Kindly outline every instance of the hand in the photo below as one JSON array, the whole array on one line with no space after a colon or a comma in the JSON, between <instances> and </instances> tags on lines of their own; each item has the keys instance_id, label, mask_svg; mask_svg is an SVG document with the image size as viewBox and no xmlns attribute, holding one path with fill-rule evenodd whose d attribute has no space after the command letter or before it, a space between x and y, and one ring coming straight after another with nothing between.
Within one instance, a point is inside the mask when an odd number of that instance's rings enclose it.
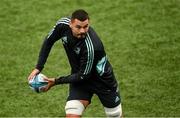
<instances>
[{"instance_id":1,"label":"hand","mask_svg":"<svg viewBox=\"0 0 180 118\"><path fill-rule=\"evenodd\" d=\"M48 85L47 86L42 88L41 90L45 92L49 90L49 89L55 85L55 78L44 78L45 81L48 81Z\"/></svg>"},{"instance_id":2,"label":"hand","mask_svg":"<svg viewBox=\"0 0 180 118\"><path fill-rule=\"evenodd\" d=\"M28 82L30 80L39 73L41 72L37 69L34 69L31 73L28 78Z\"/></svg>"}]
</instances>

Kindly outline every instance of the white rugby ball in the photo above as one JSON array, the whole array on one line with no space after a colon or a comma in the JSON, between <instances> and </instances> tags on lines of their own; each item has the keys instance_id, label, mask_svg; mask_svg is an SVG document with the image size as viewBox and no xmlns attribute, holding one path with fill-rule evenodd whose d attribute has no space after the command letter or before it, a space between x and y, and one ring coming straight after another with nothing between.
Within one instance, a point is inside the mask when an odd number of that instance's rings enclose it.
<instances>
[{"instance_id":1,"label":"white rugby ball","mask_svg":"<svg viewBox=\"0 0 180 118\"><path fill-rule=\"evenodd\" d=\"M38 74L32 78L29 82L29 85L32 90L38 93L43 92L42 89L42 88L47 86L48 83L49 82L43 79L47 77L41 73L40 73Z\"/></svg>"}]
</instances>

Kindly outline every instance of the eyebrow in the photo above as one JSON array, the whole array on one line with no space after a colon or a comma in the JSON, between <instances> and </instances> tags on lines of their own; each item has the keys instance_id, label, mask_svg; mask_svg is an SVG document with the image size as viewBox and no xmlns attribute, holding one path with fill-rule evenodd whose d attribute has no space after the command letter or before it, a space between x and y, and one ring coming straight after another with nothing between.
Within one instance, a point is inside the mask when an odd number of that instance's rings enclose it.
<instances>
[{"instance_id":1,"label":"eyebrow","mask_svg":"<svg viewBox=\"0 0 180 118\"><path fill-rule=\"evenodd\" d=\"M76 27L81 28L82 27L83 28L88 26L90 24L87 24L83 26L83 27L79 25L76 25Z\"/></svg>"},{"instance_id":2,"label":"eyebrow","mask_svg":"<svg viewBox=\"0 0 180 118\"><path fill-rule=\"evenodd\" d=\"M90 24L86 24L84 27L88 26Z\"/></svg>"}]
</instances>

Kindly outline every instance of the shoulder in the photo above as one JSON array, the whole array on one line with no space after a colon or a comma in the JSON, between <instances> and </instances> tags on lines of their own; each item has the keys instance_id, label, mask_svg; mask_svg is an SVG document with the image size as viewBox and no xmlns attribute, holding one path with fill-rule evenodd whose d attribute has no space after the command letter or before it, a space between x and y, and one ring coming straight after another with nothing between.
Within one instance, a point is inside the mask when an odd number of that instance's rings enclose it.
<instances>
[{"instance_id":1,"label":"shoulder","mask_svg":"<svg viewBox=\"0 0 180 118\"><path fill-rule=\"evenodd\" d=\"M67 25L69 25L70 21L70 17L63 17L59 19L56 23L56 25L62 24Z\"/></svg>"},{"instance_id":2,"label":"shoulder","mask_svg":"<svg viewBox=\"0 0 180 118\"><path fill-rule=\"evenodd\" d=\"M62 33L69 30L70 29L69 25L70 21L70 17L63 17L59 19L56 23L54 27L54 29Z\"/></svg>"},{"instance_id":3,"label":"shoulder","mask_svg":"<svg viewBox=\"0 0 180 118\"><path fill-rule=\"evenodd\" d=\"M94 38L99 40L99 37L96 32L92 27L89 27L89 31L88 32L90 36L90 37L94 39Z\"/></svg>"},{"instance_id":4,"label":"shoulder","mask_svg":"<svg viewBox=\"0 0 180 118\"><path fill-rule=\"evenodd\" d=\"M103 50L104 49L103 44L100 38L92 27L90 27L88 32L88 36L89 40L91 40L92 43L95 50Z\"/></svg>"}]
</instances>

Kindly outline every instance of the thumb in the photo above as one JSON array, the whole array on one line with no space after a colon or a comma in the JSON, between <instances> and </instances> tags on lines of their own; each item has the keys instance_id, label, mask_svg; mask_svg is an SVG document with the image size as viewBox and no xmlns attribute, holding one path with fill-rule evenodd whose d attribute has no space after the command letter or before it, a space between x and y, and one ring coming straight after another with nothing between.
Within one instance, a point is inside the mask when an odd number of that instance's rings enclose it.
<instances>
[{"instance_id":1,"label":"thumb","mask_svg":"<svg viewBox=\"0 0 180 118\"><path fill-rule=\"evenodd\" d=\"M43 77L44 81L49 82L49 79L47 77Z\"/></svg>"},{"instance_id":2,"label":"thumb","mask_svg":"<svg viewBox=\"0 0 180 118\"><path fill-rule=\"evenodd\" d=\"M41 90L45 92L49 90L49 89L55 85L54 83L55 83L53 78L49 79L47 78L45 78L43 79L49 83L44 87L41 89Z\"/></svg>"}]
</instances>

